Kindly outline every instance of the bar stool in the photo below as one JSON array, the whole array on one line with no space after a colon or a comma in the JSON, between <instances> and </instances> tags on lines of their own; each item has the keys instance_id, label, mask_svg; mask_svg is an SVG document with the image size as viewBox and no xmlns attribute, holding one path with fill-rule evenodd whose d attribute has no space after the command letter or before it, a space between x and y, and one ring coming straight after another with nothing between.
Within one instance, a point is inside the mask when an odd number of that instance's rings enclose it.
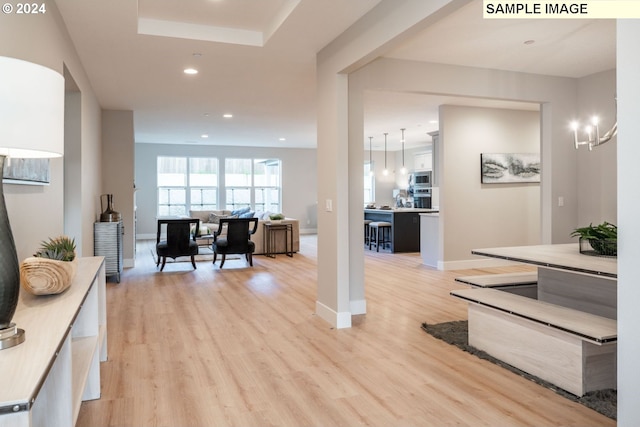
<instances>
[{"instance_id":1,"label":"bar stool","mask_svg":"<svg viewBox=\"0 0 640 427\"><path fill-rule=\"evenodd\" d=\"M364 243L366 246L369 242L369 237L370 229L369 224L373 221L371 220L365 219L364 222Z\"/></svg>"},{"instance_id":2,"label":"bar stool","mask_svg":"<svg viewBox=\"0 0 640 427\"><path fill-rule=\"evenodd\" d=\"M380 245L391 244L391 223L383 221L378 221L376 222L371 222L369 225L370 230L369 243L369 248L371 251L371 245L375 240L376 250L378 253Z\"/></svg>"}]
</instances>

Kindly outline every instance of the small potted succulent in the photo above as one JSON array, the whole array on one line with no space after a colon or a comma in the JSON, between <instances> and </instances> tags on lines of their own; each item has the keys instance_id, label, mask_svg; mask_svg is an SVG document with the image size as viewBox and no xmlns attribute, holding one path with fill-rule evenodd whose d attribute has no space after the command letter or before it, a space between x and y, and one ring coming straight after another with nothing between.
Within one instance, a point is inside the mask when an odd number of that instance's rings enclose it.
<instances>
[{"instance_id":1,"label":"small potted succulent","mask_svg":"<svg viewBox=\"0 0 640 427\"><path fill-rule=\"evenodd\" d=\"M24 289L30 293L36 295L46 295L57 294L62 292L69 288L77 270L76 247L74 239L65 236L61 236L41 242L41 246L33 256L28 258L23 261L20 267L21 284Z\"/></svg>"},{"instance_id":2,"label":"small potted succulent","mask_svg":"<svg viewBox=\"0 0 640 427\"><path fill-rule=\"evenodd\" d=\"M281 213L278 213L274 214L270 214L269 216L271 224L272 223L280 223L286 217Z\"/></svg>"},{"instance_id":3,"label":"small potted succulent","mask_svg":"<svg viewBox=\"0 0 640 427\"><path fill-rule=\"evenodd\" d=\"M571 233L571 237L579 237L580 247L580 252L586 254L590 254L606 256L617 256L617 226L606 221L601 224L595 226L592 224L586 227L577 228Z\"/></svg>"}]
</instances>

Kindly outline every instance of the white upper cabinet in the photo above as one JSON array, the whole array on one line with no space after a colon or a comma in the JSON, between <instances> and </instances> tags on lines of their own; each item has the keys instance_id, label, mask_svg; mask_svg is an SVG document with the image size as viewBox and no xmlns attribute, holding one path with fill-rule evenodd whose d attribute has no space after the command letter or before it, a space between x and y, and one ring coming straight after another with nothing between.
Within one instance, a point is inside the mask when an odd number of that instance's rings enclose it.
<instances>
[{"instance_id":1,"label":"white upper cabinet","mask_svg":"<svg viewBox=\"0 0 640 427\"><path fill-rule=\"evenodd\" d=\"M433 159L431 150L430 152L417 153L414 158L414 171L431 171L433 168Z\"/></svg>"}]
</instances>

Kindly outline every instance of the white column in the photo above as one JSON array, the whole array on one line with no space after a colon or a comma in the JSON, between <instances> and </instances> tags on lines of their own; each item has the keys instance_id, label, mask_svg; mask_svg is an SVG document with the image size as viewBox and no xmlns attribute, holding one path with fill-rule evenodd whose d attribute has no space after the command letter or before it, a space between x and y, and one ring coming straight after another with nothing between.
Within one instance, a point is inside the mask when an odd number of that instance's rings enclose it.
<instances>
[{"instance_id":1,"label":"white column","mask_svg":"<svg viewBox=\"0 0 640 427\"><path fill-rule=\"evenodd\" d=\"M619 131L618 136L618 226L620 230L618 260L618 425L622 427L640 426L640 408L637 403L640 384L640 371L637 366L638 356L640 352L640 335L637 330L640 320L640 311L637 306L640 301L640 287L638 280L640 269L638 262L640 258L640 201L638 197L638 183L640 183L640 169L638 165L640 157L640 143L637 138L640 133L640 78L640 58L637 54L637 42L640 38L640 20L618 19L617 24L617 86Z\"/></svg>"}]
</instances>

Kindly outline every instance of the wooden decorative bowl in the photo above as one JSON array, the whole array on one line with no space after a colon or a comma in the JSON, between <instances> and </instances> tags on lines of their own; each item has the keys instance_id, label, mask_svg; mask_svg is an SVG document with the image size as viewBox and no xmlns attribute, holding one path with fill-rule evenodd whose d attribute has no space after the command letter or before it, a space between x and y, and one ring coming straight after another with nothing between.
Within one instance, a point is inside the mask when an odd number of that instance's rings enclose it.
<instances>
[{"instance_id":1,"label":"wooden decorative bowl","mask_svg":"<svg viewBox=\"0 0 640 427\"><path fill-rule=\"evenodd\" d=\"M28 257L20 264L20 272L21 286L28 292L34 295L49 295L61 293L68 289L76 274L77 270L77 258L73 261L61 261L38 257Z\"/></svg>"}]
</instances>

